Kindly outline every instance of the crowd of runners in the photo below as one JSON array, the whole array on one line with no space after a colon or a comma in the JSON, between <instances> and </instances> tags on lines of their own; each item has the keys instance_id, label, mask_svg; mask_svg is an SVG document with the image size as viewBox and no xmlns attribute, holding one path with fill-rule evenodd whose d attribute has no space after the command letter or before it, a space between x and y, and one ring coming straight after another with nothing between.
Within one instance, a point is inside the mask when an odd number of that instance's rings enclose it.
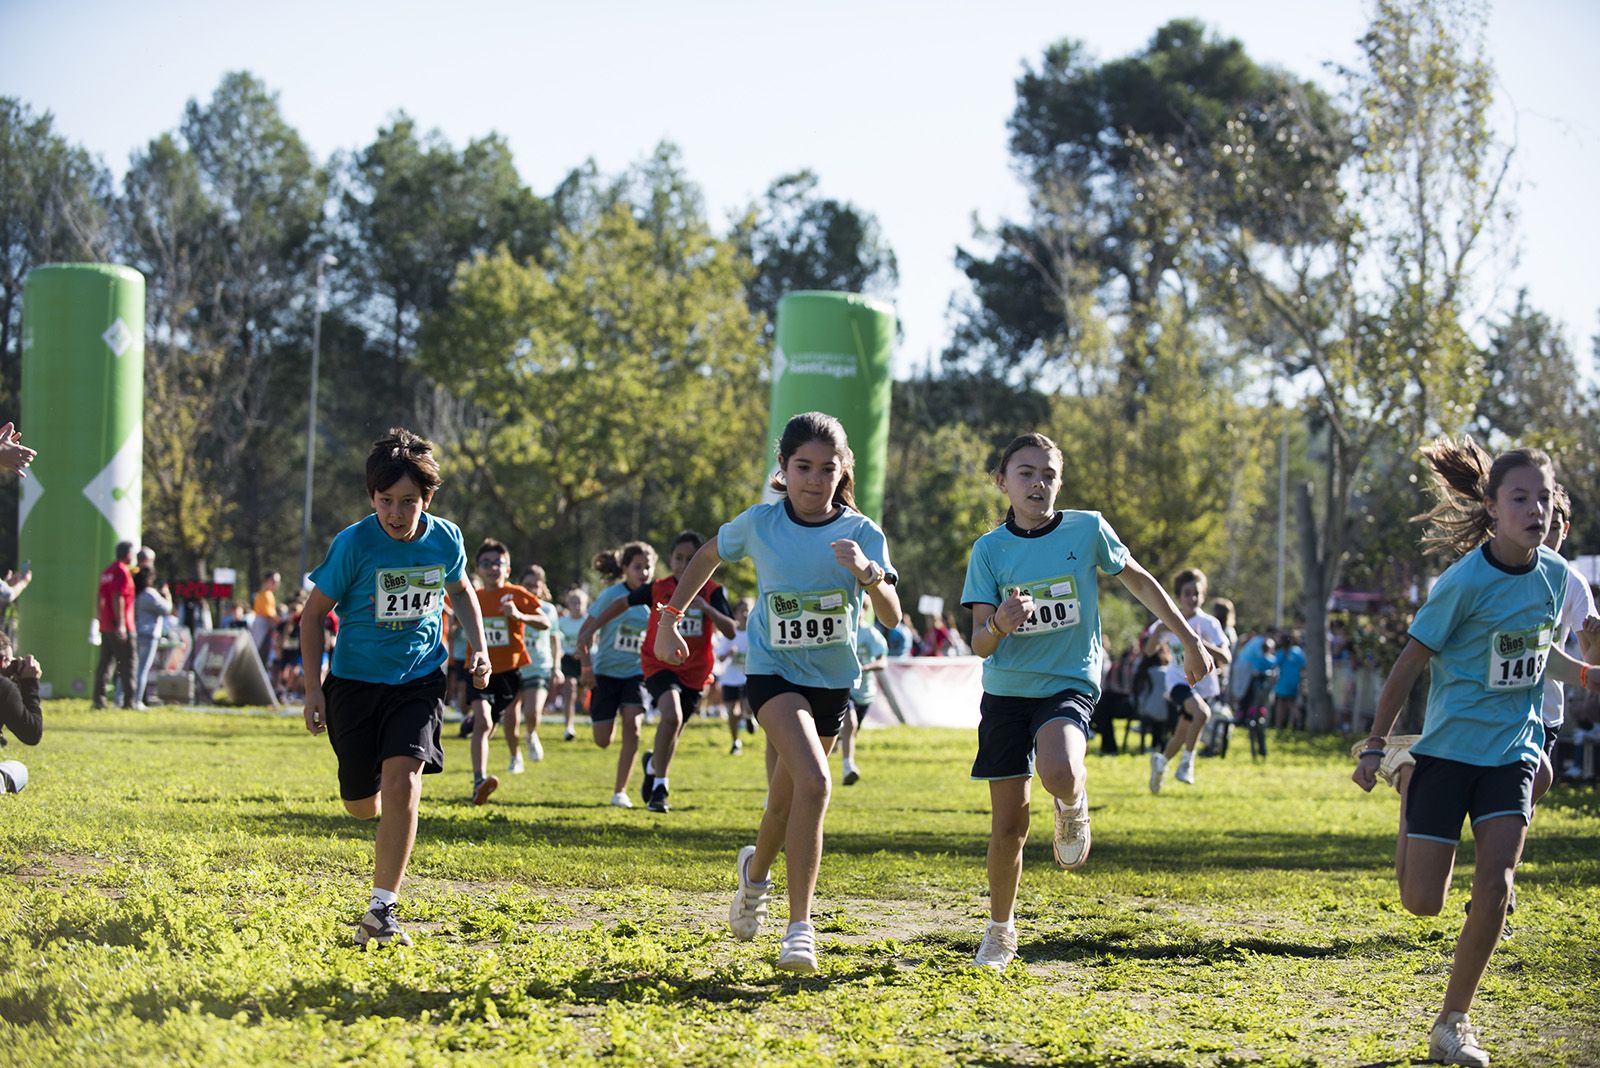
<instances>
[{"instance_id":1,"label":"crowd of runners","mask_svg":"<svg viewBox=\"0 0 1600 1068\"><path fill-rule=\"evenodd\" d=\"M875 623L892 629L902 616L897 575L882 529L854 507L852 454L840 423L815 411L791 418L777 445L776 502L751 506L708 537L685 531L668 546L666 577L656 578L656 550L638 540L599 554L593 566L612 583L592 600L573 590L558 609L541 569L529 568L515 584L507 546L490 539L478 546L472 575L460 529L426 510L441 480L431 444L402 429L376 443L365 465L372 514L340 533L313 573L300 636L308 664L324 649L320 620L337 607L342 628L326 680L306 677L305 726L331 737L341 795L351 816L378 820L373 891L354 935L358 945L410 944L395 907L415 836L423 775L443 770L441 732L454 658L471 745L474 802L487 803L500 781L488 771L491 735L503 731L512 774L542 753L536 730L555 691L570 742L585 701L594 744L619 750L610 804L632 808L629 787L637 761L647 807L667 813L677 746L717 667L734 753L756 722L766 737L767 800L751 842L736 853L729 924L735 939L756 939L767 918L776 858L784 853L789 923L778 944L777 968L803 974L819 970L812 910L832 784L828 754L842 742L845 783L857 775L850 743L857 709L869 705L886 647ZM1463 823L1470 817L1477 857L1470 903L1441 1009L1430 1030L1430 1056L1453 1064L1488 1064L1466 1014L1514 901L1513 876L1537 799L1552 781L1546 748L1560 719L1559 683L1600 692L1600 677L1562 650L1567 631L1600 638L1588 588L1548 544L1564 536L1572 511L1545 453L1521 449L1492 459L1470 441L1438 441L1424 450L1437 496L1423 541L1453 558L1416 617L1380 697L1371 736L1356 747L1354 781L1367 791L1382 777L1401 793L1396 869L1402 907L1423 916L1442 910ZM1078 870L1089 860L1092 839L1085 753L1105 668L1098 576L1113 576L1155 618L1143 637L1147 655L1163 649L1160 685L1177 721L1164 750L1152 754L1150 789L1193 780L1195 751L1220 692L1217 669L1233 660L1231 629L1203 609L1208 583L1198 568L1180 570L1170 591L1140 563L1100 512L1057 509L1063 454L1047 436L1028 432L1006 446L993 477L1008 506L1001 522L972 545L961 601L972 612L971 651L985 660L973 779L988 781L992 816L987 856L989 918L974 963L1004 970L1019 950L1015 913L1036 772L1053 810L1052 854L1059 869ZM1391 736L1397 716L1424 666L1432 670L1425 727L1420 737ZM713 577L721 563L749 558L757 575L755 596L734 601ZM647 708L654 711L654 734L641 755Z\"/></svg>"}]
</instances>

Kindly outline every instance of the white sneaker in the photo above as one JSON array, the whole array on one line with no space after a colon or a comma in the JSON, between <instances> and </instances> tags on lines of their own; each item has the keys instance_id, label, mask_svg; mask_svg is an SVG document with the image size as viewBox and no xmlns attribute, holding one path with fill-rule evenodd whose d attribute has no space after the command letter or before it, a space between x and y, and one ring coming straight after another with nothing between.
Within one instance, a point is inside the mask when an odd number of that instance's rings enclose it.
<instances>
[{"instance_id":1,"label":"white sneaker","mask_svg":"<svg viewBox=\"0 0 1600 1068\"><path fill-rule=\"evenodd\" d=\"M978 966L990 968L996 971L1003 971L1016 956L1017 946L1017 936L1014 926L1008 928L992 921L988 924L973 961Z\"/></svg>"},{"instance_id":2,"label":"white sneaker","mask_svg":"<svg viewBox=\"0 0 1600 1068\"><path fill-rule=\"evenodd\" d=\"M776 965L778 969L798 974L816 974L819 970L815 942L815 930L810 923L799 921L790 924L780 944L780 953Z\"/></svg>"},{"instance_id":3,"label":"white sneaker","mask_svg":"<svg viewBox=\"0 0 1600 1068\"><path fill-rule=\"evenodd\" d=\"M730 907L729 920L732 932L737 940L746 941L754 939L766 917L771 885L770 880L760 883L752 882L748 876L748 863L756 848L750 844L739 851L736 866L738 888Z\"/></svg>"},{"instance_id":4,"label":"white sneaker","mask_svg":"<svg viewBox=\"0 0 1600 1068\"><path fill-rule=\"evenodd\" d=\"M524 774L524 763L520 753L516 753L511 756L509 761L508 770L508 774Z\"/></svg>"},{"instance_id":5,"label":"white sneaker","mask_svg":"<svg viewBox=\"0 0 1600 1068\"><path fill-rule=\"evenodd\" d=\"M1086 789L1081 792L1081 799L1078 807L1070 808L1059 798L1055 798L1055 828L1053 842L1053 850L1055 861L1058 867L1065 870L1076 870L1085 864L1089 856L1091 841L1089 808Z\"/></svg>"},{"instance_id":6,"label":"white sneaker","mask_svg":"<svg viewBox=\"0 0 1600 1068\"><path fill-rule=\"evenodd\" d=\"M528 752L528 759L533 762L538 762L544 760L544 751L541 743L536 733L535 735L531 730L527 736L526 744Z\"/></svg>"},{"instance_id":7,"label":"white sneaker","mask_svg":"<svg viewBox=\"0 0 1600 1068\"><path fill-rule=\"evenodd\" d=\"M1151 753L1151 769L1149 783L1149 788L1153 794L1159 794L1168 762L1166 757L1161 753Z\"/></svg>"},{"instance_id":8,"label":"white sneaker","mask_svg":"<svg viewBox=\"0 0 1600 1068\"><path fill-rule=\"evenodd\" d=\"M1478 1043L1476 1029L1470 1025L1467 1013L1449 1012L1445 1020L1435 1023L1430 1032L1429 1049L1429 1061L1455 1065L1486 1066L1490 1064L1490 1057Z\"/></svg>"},{"instance_id":9,"label":"white sneaker","mask_svg":"<svg viewBox=\"0 0 1600 1068\"><path fill-rule=\"evenodd\" d=\"M853 762L844 762L841 770L843 771L843 784L847 786L856 784L860 780L861 776L859 770Z\"/></svg>"},{"instance_id":10,"label":"white sneaker","mask_svg":"<svg viewBox=\"0 0 1600 1068\"><path fill-rule=\"evenodd\" d=\"M624 792L617 792L611 796L610 804L615 807L630 809L634 807L630 797Z\"/></svg>"},{"instance_id":11,"label":"white sneaker","mask_svg":"<svg viewBox=\"0 0 1600 1068\"><path fill-rule=\"evenodd\" d=\"M1187 785L1193 785L1195 781L1194 770L1194 756L1192 751L1187 751L1180 757L1176 770L1175 777L1178 781Z\"/></svg>"}]
</instances>

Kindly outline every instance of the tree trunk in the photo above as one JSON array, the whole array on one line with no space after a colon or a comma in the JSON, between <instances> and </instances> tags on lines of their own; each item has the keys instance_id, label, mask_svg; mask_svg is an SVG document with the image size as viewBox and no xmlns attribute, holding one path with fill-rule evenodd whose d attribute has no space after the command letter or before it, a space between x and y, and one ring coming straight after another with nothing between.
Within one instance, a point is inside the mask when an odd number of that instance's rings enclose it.
<instances>
[{"instance_id":1,"label":"tree trunk","mask_svg":"<svg viewBox=\"0 0 1600 1068\"><path fill-rule=\"evenodd\" d=\"M1300 529L1304 591L1304 651L1306 659L1303 691L1307 730L1316 733L1325 732L1333 728L1332 702L1329 687L1329 665L1326 634L1328 591L1326 587L1327 575L1312 501L1314 486L1309 480L1301 484L1296 495L1297 517Z\"/></svg>"}]
</instances>

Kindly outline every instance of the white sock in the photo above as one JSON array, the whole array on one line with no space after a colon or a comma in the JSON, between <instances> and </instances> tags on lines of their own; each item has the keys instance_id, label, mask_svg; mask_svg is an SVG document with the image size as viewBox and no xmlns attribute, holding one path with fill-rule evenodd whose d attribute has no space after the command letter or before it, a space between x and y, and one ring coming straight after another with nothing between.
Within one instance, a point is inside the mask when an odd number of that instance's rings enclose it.
<instances>
[{"instance_id":1,"label":"white sock","mask_svg":"<svg viewBox=\"0 0 1600 1068\"><path fill-rule=\"evenodd\" d=\"M1081 788L1076 799L1065 806L1068 811L1075 811L1081 809L1085 803L1086 799L1086 790Z\"/></svg>"},{"instance_id":2,"label":"white sock","mask_svg":"<svg viewBox=\"0 0 1600 1068\"><path fill-rule=\"evenodd\" d=\"M789 924L787 928L786 934L793 934L798 930L811 931L813 926L810 921L794 921Z\"/></svg>"},{"instance_id":3,"label":"white sock","mask_svg":"<svg viewBox=\"0 0 1600 1068\"><path fill-rule=\"evenodd\" d=\"M744 874L746 882L754 886L765 886L770 884L770 871L768 879L756 880L750 876L747 859L744 864Z\"/></svg>"},{"instance_id":4,"label":"white sock","mask_svg":"<svg viewBox=\"0 0 1600 1068\"><path fill-rule=\"evenodd\" d=\"M663 788L669 789L668 782L668 778L663 776L656 779L656 785Z\"/></svg>"},{"instance_id":5,"label":"white sock","mask_svg":"<svg viewBox=\"0 0 1600 1068\"><path fill-rule=\"evenodd\" d=\"M653 763L653 753L651 758L647 759L645 766L645 773L655 777L656 773Z\"/></svg>"},{"instance_id":6,"label":"white sock","mask_svg":"<svg viewBox=\"0 0 1600 1068\"><path fill-rule=\"evenodd\" d=\"M847 773L855 769L855 765L853 759L847 758L842 758L842 769Z\"/></svg>"},{"instance_id":7,"label":"white sock","mask_svg":"<svg viewBox=\"0 0 1600 1068\"><path fill-rule=\"evenodd\" d=\"M1014 915L1004 921L990 920L990 927L1001 929L1008 931L1015 931L1015 920Z\"/></svg>"},{"instance_id":8,"label":"white sock","mask_svg":"<svg viewBox=\"0 0 1600 1068\"><path fill-rule=\"evenodd\" d=\"M374 887L371 892L369 904L369 910L377 910L385 906L392 905L398 901L396 892Z\"/></svg>"}]
</instances>

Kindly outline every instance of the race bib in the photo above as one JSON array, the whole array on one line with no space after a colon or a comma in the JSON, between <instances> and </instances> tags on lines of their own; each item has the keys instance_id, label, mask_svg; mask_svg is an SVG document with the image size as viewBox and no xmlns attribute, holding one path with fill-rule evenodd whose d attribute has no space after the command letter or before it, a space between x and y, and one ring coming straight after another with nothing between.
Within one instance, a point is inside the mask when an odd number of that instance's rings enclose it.
<instances>
[{"instance_id":1,"label":"race bib","mask_svg":"<svg viewBox=\"0 0 1600 1068\"><path fill-rule=\"evenodd\" d=\"M380 569L376 575L375 621L382 623L416 622L442 611L445 591L443 567L418 567L414 568Z\"/></svg>"},{"instance_id":2,"label":"race bib","mask_svg":"<svg viewBox=\"0 0 1600 1068\"><path fill-rule=\"evenodd\" d=\"M1552 642L1552 626L1547 625L1523 631L1498 631L1491 637L1488 669L1488 687L1492 690L1512 690L1529 688L1540 685Z\"/></svg>"},{"instance_id":3,"label":"race bib","mask_svg":"<svg viewBox=\"0 0 1600 1068\"><path fill-rule=\"evenodd\" d=\"M1077 626L1080 621L1080 603L1075 579L1071 575L1038 581L1010 588L1007 592L1007 598L1021 591L1030 594L1034 602L1034 607L1025 620L1013 633L1017 635L1027 636L1051 633Z\"/></svg>"},{"instance_id":4,"label":"race bib","mask_svg":"<svg viewBox=\"0 0 1600 1068\"><path fill-rule=\"evenodd\" d=\"M704 618L702 610L690 608L686 611L680 621L678 628L680 635L686 638L699 637L704 633Z\"/></svg>"},{"instance_id":5,"label":"race bib","mask_svg":"<svg viewBox=\"0 0 1600 1068\"><path fill-rule=\"evenodd\" d=\"M637 655L641 652L644 642L645 628L627 624L622 624L617 629L613 643L613 647L617 650Z\"/></svg>"},{"instance_id":6,"label":"race bib","mask_svg":"<svg viewBox=\"0 0 1600 1068\"><path fill-rule=\"evenodd\" d=\"M502 616L484 617L483 624L487 644L490 648L505 647L511 645L509 620Z\"/></svg>"},{"instance_id":7,"label":"race bib","mask_svg":"<svg viewBox=\"0 0 1600 1068\"><path fill-rule=\"evenodd\" d=\"M806 593L771 593L766 596L770 643L774 649L813 648L850 643L853 639L849 625L849 603L843 589Z\"/></svg>"}]
</instances>

